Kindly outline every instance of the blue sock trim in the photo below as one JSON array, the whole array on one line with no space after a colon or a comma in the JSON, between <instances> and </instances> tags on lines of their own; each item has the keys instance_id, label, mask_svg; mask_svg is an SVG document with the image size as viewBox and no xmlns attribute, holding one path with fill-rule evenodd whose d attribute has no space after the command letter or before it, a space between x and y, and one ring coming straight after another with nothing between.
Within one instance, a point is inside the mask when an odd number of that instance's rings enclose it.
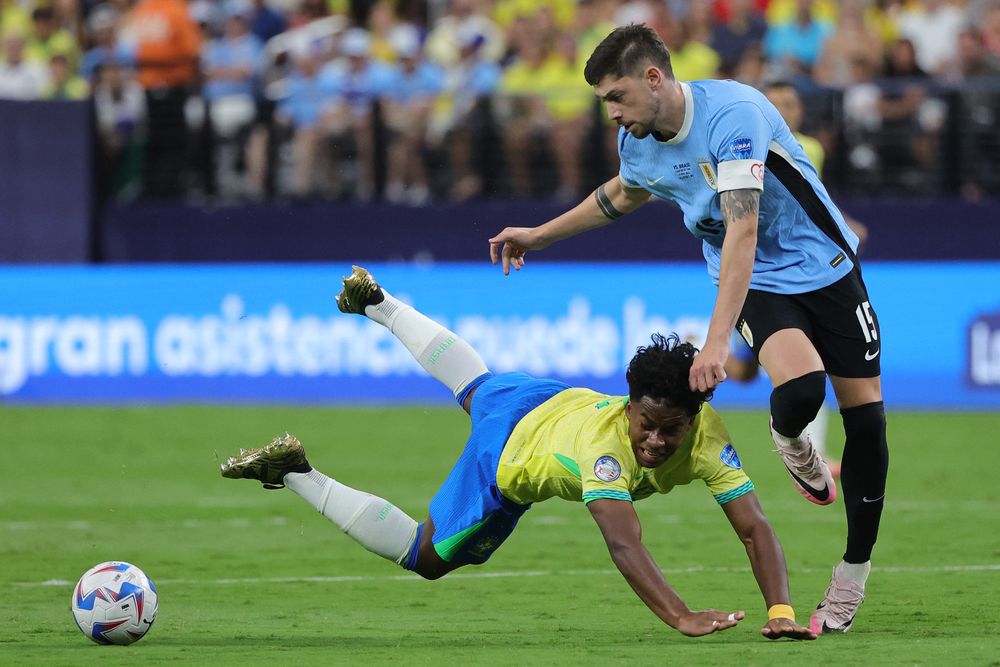
<instances>
[{"instance_id":1,"label":"blue sock trim","mask_svg":"<svg viewBox=\"0 0 1000 667\"><path fill-rule=\"evenodd\" d=\"M476 389L487 380L493 377L493 372L487 371L476 378L471 382L460 392L456 398L459 405L464 407L465 401L469 394Z\"/></svg>"},{"instance_id":2,"label":"blue sock trim","mask_svg":"<svg viewBox=\"0 0 1000 667\"><path fill-rule=\"evenodd\" d=\"M404 569L412 571L416 566L418 558L419 547L424 524L420 523L417 528L416 537L414 542L410 549L407 559L404 565Z\"/></svg>"}]
</instances>

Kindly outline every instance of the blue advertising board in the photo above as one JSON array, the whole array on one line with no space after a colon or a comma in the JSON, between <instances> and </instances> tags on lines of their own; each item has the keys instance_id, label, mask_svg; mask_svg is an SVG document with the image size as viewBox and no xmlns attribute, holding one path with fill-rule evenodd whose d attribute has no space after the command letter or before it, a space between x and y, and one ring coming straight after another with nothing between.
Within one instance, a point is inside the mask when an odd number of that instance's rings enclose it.
<instances>
[{"instance_id":1,"label":"blue advertising board","mask_svg":"<svg viewBox=\"0 0 1000 667\"><path fill-rule=\"evenodd\" d=\"M435 402L451 400L448 391L429 378L387 331L361 317L340 314L333 300L348 265L113 266L109 267L0 267L0 402L17 403L294 402L298 403ZM494 371L522 370L613 393L625 393L623 367L653 331L675 332L697 344L704 339L715 294L702 263L533 263L507 279L487 263L430 265L382 264L369 267L385 287L471 342ZM883 386L887 403L894 407L1000 409L1000 262L974 263L869 263L864 274L882 329ZM765 406L770 388L763 377L747 386L727 381L717 392L716 405Z\"/></svg>"}]
</instances>

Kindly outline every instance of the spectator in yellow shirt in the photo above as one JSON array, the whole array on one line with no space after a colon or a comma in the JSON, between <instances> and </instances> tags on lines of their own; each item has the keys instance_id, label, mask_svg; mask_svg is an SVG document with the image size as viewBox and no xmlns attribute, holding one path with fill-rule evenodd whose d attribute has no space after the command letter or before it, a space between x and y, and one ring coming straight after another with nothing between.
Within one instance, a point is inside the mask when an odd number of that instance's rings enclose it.
<instances>
[{"instance_id":1,"label":"spectator in yellow shirt","mask_svg":"<svg viewBox=\"0 0 1000 667\"><path fill-rule=\"evenodd\" d=\"M721 64L721 59L716 51L706 44L691 39L688 25L683 21L672 18L666 22L663 38L670 53L670 59L675 77L680 81L690 81L716 78Z\"/></svg>"},{"instance_id":2,"label":"spectator in yellow shirt","mask_svg":"<svg viewBox=\"0 0 1000 667\"><path fill-rule=\"evenodd\" d=\"M32 29L29 34L25 50L26 58L47 65L56 54L64 55L70 66L75 67L78 61L80 51L76 38L68 31L57 24L55 12L51 6L42 6L32 10Z\"/></svg>"},{"instance_id":3,"label":"spectator in yellow shirt","mask_svg":"<svg viewBox=\"0 0 1000 667\"><path fill-rule=\"evenodd\" d=\"M502 130L510 173L512 194L520 198L534 194L530 166L534 145L547 143L558 173L558 197L576 197L582 185L579 152L582 138L589 126L595 101L592 90L582 75L583 63L578 60L576 43L571 35L561 33L540 39L523 39L519 45L519 59L505 71L500 83L501 114L507 117Z\"/></svg>"},{"instance_id":4,"label":"spectator in yellow shirt","mask_svg":"<svg viewBox=\"0 0 1000 667\"><path fill-rule=\"evenodd\" d=\"M78 74L71 66L68 57L64 54L58 53L52 56L50 63L50 84L45 93L45 99L58 100L84 100L90 95L90 87L86 80Z\"/></svg>"}]
</instances>

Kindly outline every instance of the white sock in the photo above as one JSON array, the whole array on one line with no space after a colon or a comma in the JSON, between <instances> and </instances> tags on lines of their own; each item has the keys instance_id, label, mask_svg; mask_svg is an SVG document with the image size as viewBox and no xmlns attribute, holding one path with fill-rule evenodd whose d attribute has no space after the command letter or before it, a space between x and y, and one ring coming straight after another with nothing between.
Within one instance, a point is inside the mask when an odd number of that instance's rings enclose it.
<instances>
[{"instance_id":1,"label":"white sock","mask_svg":"<svg viewBox=\"0 0 1000 667\"><path fill-rule=\"evenodd\" d=\"M815 419L803 430L809 434L814 447L821 457L826 458L826 437L830 411L828 407L824 404L820 409Z\"/></svg>"},{"instance_id":2,"label":"white sock","mask_svg":"<svg viewBox=\"0 0 1000 667\"><path fill-rule=\"evenodd\" d=\"M867 579L871 569L871 563L870 560L864 563L858 564L853 564L842 561L837 567L839 571L840 575L857 584L864 588Z\"/></svg>"},{"instance_id":3,"label":"white sock","mask_svg":"<svg viewBox=\"0 0 1000 667\"><path fill-rule=\"evenodd\" d=\"M282 483L299 495L356 541L369 550L400 565L404 565L416 539L418 523L389 502L376 496L350 488L314 469L308 473L287 473Z\"/></svg>"},{"instance_id":4,"label":"white sock","mask_svg":"<svg viewBox=\"0 0 1000 667\"><path fill-rule=\"evenodd\" d=\"M449 388L456 397L476 378L489 371L481 357L468 343L455 334L410 306L398 300L383 289L385 298L381 303L364 308L366 316L388 328L404 345L419 363L429 374Z\"/></svg>"},{"instance_id":5,"label":"white sock","mask_svg":"<svg viewBox=\"0 0 1000 667\"><path fill-rule=\"evenodd\" d=\"M785 436L775 430L772 423L771 432L773 438L776 443L788 447L801 448L804 441L802 434L796 437L791 437Z\"/></svg>"}]
</instances>

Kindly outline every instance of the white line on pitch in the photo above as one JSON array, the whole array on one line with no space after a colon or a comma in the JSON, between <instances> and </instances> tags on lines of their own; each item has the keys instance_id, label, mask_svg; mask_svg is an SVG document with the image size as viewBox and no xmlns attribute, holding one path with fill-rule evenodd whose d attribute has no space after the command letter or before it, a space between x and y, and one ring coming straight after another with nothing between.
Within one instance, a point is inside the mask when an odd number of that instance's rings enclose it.
<instances>
[{"instance_id":1,"label":"white line on pitch","mask_svg":"<svg viewBox=\"0 0 1000 667\"><path fill-rule=\"evenodd\" d=\"M317 576L257 578L189 579L175 579L153 580L158 586L171 585L234 585L302 583L344 583L390 581L421 581L420 577L414 574L378 576ZM565 570L542 570L479 572L457 572L449 575L446 580L461 579L517 578L556 576L589 576L619 574L615 569L569 569ZM979 565L899 566L872 567L875 573L947 573L1000 572L1000 564ZM662 571L667 574L709 573L713 574L750 573L750 567L711 567L693 566L685 568L668 568ZM39 582L13 582L14 586L27 587L31 586L54 587L70 586L73 582L61 579L51 579ZM796 574L807 574L827 571L827 568L796 568L791 571Z\"/></svg>"}]
</instances>

